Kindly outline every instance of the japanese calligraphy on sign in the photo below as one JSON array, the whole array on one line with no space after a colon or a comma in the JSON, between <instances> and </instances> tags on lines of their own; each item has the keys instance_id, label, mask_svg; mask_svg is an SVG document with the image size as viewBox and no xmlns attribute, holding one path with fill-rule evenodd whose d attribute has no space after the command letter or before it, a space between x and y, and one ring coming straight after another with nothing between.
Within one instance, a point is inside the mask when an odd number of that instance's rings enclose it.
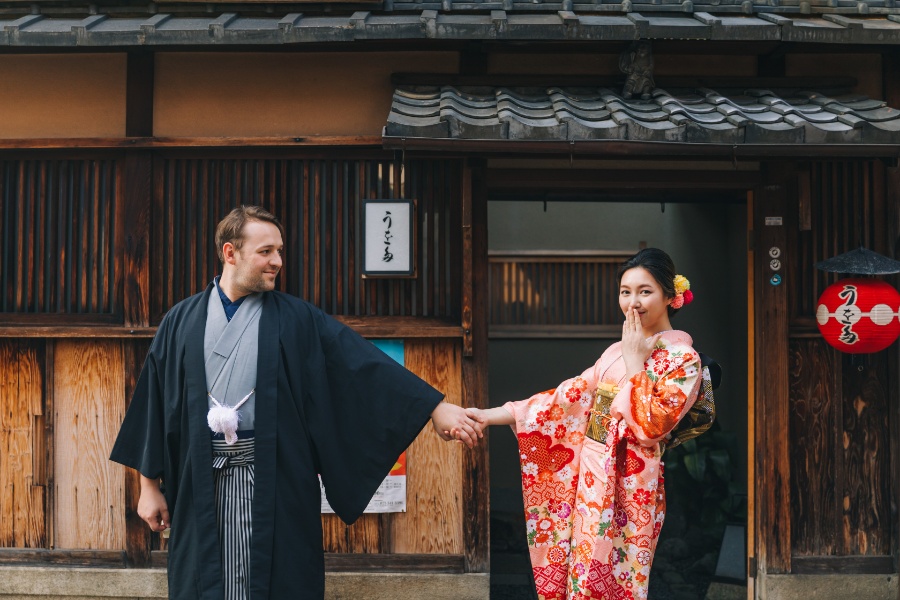
<instances>
[{"instance_id":1,"label":"japanese calligraphy on sign","mask_svg":"<svg viewBox=\"0 0 900 600\"><path fill-rule=\"evenodd\" d=\"M366 277L378 276L385 277L415 277L414 247L415 233L415 204L413 200L363 200L363 244L364 250L363 273Z\"/></svg>"}]
</instances>

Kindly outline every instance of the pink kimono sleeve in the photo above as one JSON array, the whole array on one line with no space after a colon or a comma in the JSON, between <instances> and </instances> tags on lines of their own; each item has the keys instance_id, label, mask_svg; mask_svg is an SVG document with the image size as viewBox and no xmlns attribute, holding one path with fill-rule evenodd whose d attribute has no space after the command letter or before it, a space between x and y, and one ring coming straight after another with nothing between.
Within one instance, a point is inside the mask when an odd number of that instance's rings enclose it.
<instances>
[{"instance_id":1,"label":"pink kimono sleeve","mask_svg":"<svg viewBox=\"0 0 900 600\"><path fill-rule=\"evenodd\" d=\"M554 428L562 425L569 433L578 432L583 435L587 425L588 414L593 405L594 393L598 385L600 369L606 355L606 352L598 361L579 376L564 381L556 388L539 393L527 399L505 403L502 407L514 417L513 430L518 434L542 430L549 435L562 432Z\"/></svg>"},{"instance_id":2,"label":"pink kimono sleeve","mask_svg":"<svg viewBox=\"0 0 900 600\"><path fill-rule=\"evenodd\" d=\"M649 446L665 439L697 399L701 380L699 355L688 345L667 345L660 343L645 363L645 370L633 376L619 392L611 405L610 412L611 416L625 421L639 443Z\"/></svg>"}]
</instances>

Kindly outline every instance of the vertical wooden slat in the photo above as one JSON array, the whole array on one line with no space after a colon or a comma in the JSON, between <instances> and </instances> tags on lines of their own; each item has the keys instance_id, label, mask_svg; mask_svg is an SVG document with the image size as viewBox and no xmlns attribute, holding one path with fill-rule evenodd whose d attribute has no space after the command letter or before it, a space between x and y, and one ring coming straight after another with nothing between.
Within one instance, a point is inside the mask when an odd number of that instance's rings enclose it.
<instances>
[{"instance_id":1,"label":"vertical wooden slat","mask_svg":"<svg viewBox=\"0 0 900 600\"><path fill-rule=\"evenodd\" d=\"M46 292L49 281L46 271L48 254L47 249L49 242L47 235L47 224L51 218L48 213L47 182L47 161L41 161L37 175L39 192L35 202L36 218L34 230L33 259L34 275L36 279L35 301L34 310L38 312L44 312L48 310L49 304L46 297Z\"/></svg>"},{"instance_id":2,"label":"vertical wooden slat","mask_svg":"<svg viewBox=\"0 0 900 600\"><path fill-rule=\"evenodd\" d=\"M25 239L26 239L24 219L25 208L29 201L26 185L26 161L21 161L19 165L18 180L18 189L15 232L16 230L16 253L13 259L15 278L15 305L20 311L24 301L24 284L25 270L21 262L26 254Z\"/></svg>"},{"instance_id":3,"label":"vertical wooden slat","mask_svg":"<svg viewBox=\"0 0 900 600\"><path fill-rule=\"evenodd\" d=\"M471 165L463 169L462 188L462 229L461 233L463 253L462 266L462 299L463 357L473 357L473 315L474 307L473 288L474 284L473 273L474 254L472 229L473 225L472 207L473 199Z\"/></svg>"},{"instance_id":4,"label":"vertical wooden slat","mask_svg":"<svg viewBox=\"0 0 900 600\"><path fill-rule=\"evenodd\" d=\"M124 468L107 460L107 450L111 447L124 414L124 371L122 343L117 341L61 341L56 343L53 373L55 424L56 526L56 546L62 549L125 549L125 516L121 508L124 502Z\"/></svg>"},{"instance_id":5,"label":"vertical wooden slat","mask_svg":"<svg viewBox=\"0 0 900 600\"><path fill-rule=\"evenodd\" d=\"M117 252L114 256L122 256L122 271L124 322L126 326L145 327L150 325L150 247L150 209L153 204L153 170L154 158L150 152L133 151L126 153L122 175L116 183L123 191L119 203L122 208L115 213L122 213L123 229L121 239L124 250L121 254ZM161 268L156 268L156 275L160 274Z\"/></svg>"},{"instance_id":6,"label":"vertical wooden slat","mask_svg":"<svg viewBox=\"0 0 900 600\"><path fill-rule=\"evenodd\" d=\"M90 185L92 177L91 173L92 161L80 161L79 180L77 190L79 207L76 219L78 233L76 247L77 260L75 275L78 281L78 293L77 308L78 312L87 312L88 308L88 256L91 239L90 229L91 219L84 217L90 209L91 193Z\"/></svg>"},{"instance_id":7,"label":"vertical wooden slat","mask_svg":"<svg viewBox=\"0 0 900 600\"><path fill-rule=\"evenodd\" d=\"M346 175L347 171L347 161L337 161L336 185L337 184L335 196L336 200L336 213L335 217L336 231L335 247L337 251L335 259L335 311L345 315L347 311L345 289L348 273L346 263L346 245L349 240L346 235L347 225L346 217L347 205Z\"/></svg>"},{"instance_id":8,"label":"vertical wooden slat","mask_svg":"<svg viewBox=\"0 0 900 600\"><path fill-rule=\"evenodd\" d=\"M28 196L23 207L24 217L24 223L23 233L25 237L22 244L25 249L24 253L20 258L23 264L23 281L24 291L23 309L27 312L34 311L33 303L34 295L34 255L33 246L35 227L35 220L34 215L36 202L39 195L37 188L37 173L39 161L29 161Z\"/></svg>"}]
</instances>

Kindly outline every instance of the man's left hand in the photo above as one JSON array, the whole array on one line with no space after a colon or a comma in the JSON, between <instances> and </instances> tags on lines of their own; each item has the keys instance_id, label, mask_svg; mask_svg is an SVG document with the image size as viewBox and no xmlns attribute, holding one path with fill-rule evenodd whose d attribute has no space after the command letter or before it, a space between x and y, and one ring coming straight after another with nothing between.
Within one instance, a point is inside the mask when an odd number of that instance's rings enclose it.
<instances>
[{"instance_id":1,"label":"man's left hand","mask_svg":"<svg viewBox=\"0 0 900 600\"><path fill-rule=\"evenodd\" d=\"M483 425L471 417L467 415L465 409L459 406L442 401L434 410L431 415L433 425L437 433L443 440L448 441L454 439L453 431L457 438L471 448L476 446L479 439L483 437L482 429Z\"/></svg>"}]
</instances>

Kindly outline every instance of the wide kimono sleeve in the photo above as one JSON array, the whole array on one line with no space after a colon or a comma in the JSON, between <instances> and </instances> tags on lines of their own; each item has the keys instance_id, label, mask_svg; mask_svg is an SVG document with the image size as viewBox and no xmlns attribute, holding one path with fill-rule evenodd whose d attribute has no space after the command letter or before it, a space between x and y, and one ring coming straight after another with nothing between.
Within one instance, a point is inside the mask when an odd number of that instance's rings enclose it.
<instances>
[{"instance_id":1,"label":"wide kimono sleeve","mask_svg":"<svg viewBox=\"0 0 900 600\"><path fill-rule=\"evenodd\" d=\"M122 424L110 455L110 460L135 469L148 478L155 479L164 474L166 459L165 409L166 386L164 374L163 349L169 333L169 319L164 319L150 347Z\"/></svg>"},{"instance_id":2,"label":"wide kimono sleeve","mask_svg":"<svg viewBox=\"0 0 900 600\"><path fill-rule=\"evenodd\" d=\"M629 429L639 443L649 446L664 440L696 401L701 381L699 355L688 344L670 344L661 337L645 364L645 369L632 377L621 389L614 399L610 408L611 416L627 423Z\"/></svg>"},{"instance_id":3,"label":"wide kimono sleeve","mask_svg":"<svg viewBox=\"0 0 900 600\"><path fill-rule=\"evenodd\" d=\"M351 329L323 313L317 313L324 362L323 369L311 376L316 383L307 398L308 406L309 429L329 504L345 522L351 523L359 517L400 455L415 439L444 395L406 369Z\"/></svg>"}]
</instances>

